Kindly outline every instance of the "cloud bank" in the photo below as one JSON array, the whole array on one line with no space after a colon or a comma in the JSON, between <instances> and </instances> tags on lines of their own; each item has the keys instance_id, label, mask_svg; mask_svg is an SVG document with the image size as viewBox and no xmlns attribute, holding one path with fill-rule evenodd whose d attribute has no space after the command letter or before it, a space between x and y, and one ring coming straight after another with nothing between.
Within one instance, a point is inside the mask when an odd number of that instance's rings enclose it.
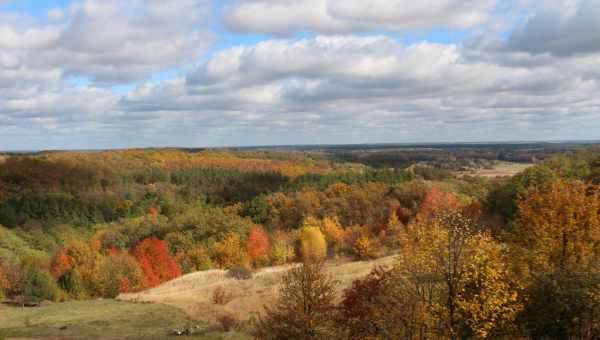
<instances>
[{"instance_id":1,"label":"cloud bank","mask_svg":"<svg viewBox=\"0 0 600 340\"><path fill-rule=\"evenodd\" d=\"M0 9L0 149L91 148L176 145L183 146L382 142L412 142L597 138L600 134L600 44L598 20L600 8L599 0L557 1L511 8L524 15L503 31L497 31L498 5L495 1L439 1L426 4L403 1L360 1L317 1L269 0L228 1L220 11L208 0L173 1L87 1L49 10L45 19ZM439 28L469 30L464 38L447 41L405 40L402 35ZM223 32L215 31L211 23L220 19L223 27L234 32L269 34L255 43L240 43L216 48Z\"/></svg>"}]
</instances>

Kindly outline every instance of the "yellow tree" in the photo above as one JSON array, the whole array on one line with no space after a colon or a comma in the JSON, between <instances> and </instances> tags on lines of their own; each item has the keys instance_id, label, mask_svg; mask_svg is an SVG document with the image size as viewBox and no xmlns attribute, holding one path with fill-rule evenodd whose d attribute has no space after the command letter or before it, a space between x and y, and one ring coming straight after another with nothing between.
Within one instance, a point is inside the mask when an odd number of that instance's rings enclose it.
<instances>
[{"instance_id":1,"label":"yellow tree","mask_svg":"<svg viewBox=\"0 0 600 340\"><path fill-rule=\"evenodd\" d=\"M327 243L325 237L321 231L318 227L304 227L300 230L299 239L300 253L302 257L303 261L308 262L318 261L323 259L326 257L327 247Z\"/></svg>"},{"instance_id":2,"label":"yellow tree","mask_svg":"<svg viewBox=\"0 0 600 340\"><path fill-rule=\"evenodd\" d=\"M598 187L575 181L559 179L539 188L535 188L519 199L516 226L512 240L528 258L530 267L534 269L551 270L573 266L584 267L596 261L600 252L600 199Z\"/></svg>"},{"instance_id":3,"label":"yellow tree","mask_svg":"<svg viewBox=\"0 0 600 340\"><path fill-rule=\"evenodd\" d=\"M457 338L492 338L512 324L521 307L517 302L517 294L504 261L502 247L489 236L479 231L470 219L457 211L452 211L437 216L427 224L413 224L407 227L401 238L401 252L396 269L406 286L412 287L412 294L418 297L418 303L423 306L420 315L415 316L415 321L430 332L444 337Z\"/></svg>"}]
</instances>

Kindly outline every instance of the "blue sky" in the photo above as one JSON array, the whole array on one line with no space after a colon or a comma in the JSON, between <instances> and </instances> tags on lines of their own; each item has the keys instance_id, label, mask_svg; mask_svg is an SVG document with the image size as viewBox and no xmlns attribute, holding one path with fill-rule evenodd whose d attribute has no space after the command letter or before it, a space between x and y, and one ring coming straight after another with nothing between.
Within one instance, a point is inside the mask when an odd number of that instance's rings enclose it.
<instances>
[{"instance_id":1,"label":"blue sky","mask_svg":"<svg viewBox=\"0 0 600 340\"><path fill-rule=\"evenodd\" d=\"M162 146L202 146L280 144L594 139L600 136L600 103L594 94L600 89L600 38L594 33L599 31L600 0L530 2L518 0L457 0L422 2L404 0L340 1L326 0L227 0L126 1L110 0L52 1L0 0L0 117L0 149L108 148Z\"/></svg>"}]
</instances>

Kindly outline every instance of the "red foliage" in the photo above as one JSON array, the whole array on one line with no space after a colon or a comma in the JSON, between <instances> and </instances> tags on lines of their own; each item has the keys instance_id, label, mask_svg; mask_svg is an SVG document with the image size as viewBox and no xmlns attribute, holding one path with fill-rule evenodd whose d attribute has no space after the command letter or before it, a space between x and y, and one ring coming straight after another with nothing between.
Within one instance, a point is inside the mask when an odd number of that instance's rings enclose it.
<instances>
[{"instance_id":1,"label":"red foliage","mask_svg":"<svg viewBox=\"0 0 600 340\"><path fill-rule=\"evenodd\" d=\"M63 248L57 252L52 260L50 271L51 275L56 279L60 278L67 270L71 269L72 265L71 261L67 253L67 250Z\"/></svg>"},{"instance_id":2,"label":"red foliage","mask_svg":"<svg viewBox=\"0 0 600 340\"><path fill-rule=\"evenodd\" d=\"M265 255L269 252L269 240L267 235L261 227L255 226L251 231L248 238L246 246L247 252L251 259L255 259Z\"/></svg>"},{"instance_id":3,"label":"red foliage","mask_svg":"<svg viewBox=\"0 0 600 340\"><path fill-rule=\"evenodd\" d=\"M126 277L124 277L120 279L119 284L119 292L122 293L127 293L130 291L131 287L131 285L129 279Z\"/></svg>"},{"instance_id":4,"label":"red foliage","mask_svg":"<svg viewBox=\"0 0 600 340\"><path fill-rule=\"evenodd\" d=\"M435 187L433 187L425 197L419 211L418 216L420 218L426 219L430 218L435 215L449 210L455 209L461 207L457 199L452 193L444 192Z\"/></svg>"},{"instance_id":5,"label":"red foliage","mask_svg":"<svg viewBox=\"0 0 600 340\"><path fill-rule=\"evenodd\" d=\"M144 278L142 284L143 287L147 288L156 286L163 282L173 279L181 275L181 270L174 259L169 256L166 244L157 238L151 237L140 242L135 248L133 252L133 255L137 260L144 273Z\"/></svg>"},{"instance_id":6,"label":"red foliage","mask_svg":"<svg viewBox=\"0 0 600 340\"><path fill-rule=\"evenodd\" d=\"M149 213L153 221L157 221L158 219L159 210L155 206L151 206L149 209Z\"/></svg>"}]
</instances>

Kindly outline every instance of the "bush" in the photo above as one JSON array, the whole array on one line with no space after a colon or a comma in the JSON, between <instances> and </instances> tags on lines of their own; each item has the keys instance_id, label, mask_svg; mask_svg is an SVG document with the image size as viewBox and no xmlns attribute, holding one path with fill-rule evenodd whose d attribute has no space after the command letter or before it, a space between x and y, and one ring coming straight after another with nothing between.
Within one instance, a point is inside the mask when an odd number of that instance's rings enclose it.
<instances>
[{"instance_id":1,"label":"bush","mask_svg":"<svg viewBox=\"0 0 600 340\"><path fill-rule=\"evenodd\" d=\"M43 271L35 267L30 267L25 270L23 281L23 295L27 298L39 301L45 300L58 301L62 295L58 286L50 274Z\"/></svg>"},{"instance_id":2,"label":"bush","mask_svg":"<svg viewBox=\"0 0 600 340\"><path fill-rule=\"evenodd\" d=\"M231 314L224 314L217 317L217 320L221 326L223 331L228 332L235 329L236 328L240 325L240 323L239 319L235 316Z\"/></svg>"},{"instance_id":3,"label":"bush","mask_svg":"<svg viewBox=\"0 0 600 340\"><path fill-rule=\"evenodd\" d=\"M327 253L327 243L323 234L318 227L305 227L301 229L299 238L300 246L300 253L302 257L303 261L318 261L325 258Z\"/></svg>"},{"instance_id":4,"label":"bush","mask_svg":"<svg viewBox=\"0 0 600 340\"><path fill-rule=\"evenodd\" d=\"M239 280L246 280L251 279L253 275L252 271L245 267L238 266L230 269L227 274L228 277L233 278Z\"/></svg>"},{"instance_id":5,"label":"bush","mask_svg":"<svg viewBox=\"0 0 600 340\"><path fill-rule=\"evenodd\" d=\"M225 305L230 302L233 298L232 294L227 293L225 289L222 287L217 287L213 293L212 299L214 304L221 305Z\"/></svg>"},{"instance_id":6,"label":"bush","mask_svg":"<svg viewBox=\"0 0 600 340\"><path fill-rule=\"evenodd\" d=\"M356 256L360 259L368 259L376 257L375 254L375 247L371 241L368 236L360 236L355 242L353 246L353 251Z\"/></svg>"},{"instance_id":7,"label":"bush","mask_svg":"<svg viewBox=\"0 0 600 340\"><path fill-rule=\"evenodd\" d=\"M294 248L290 244L289 238L285 233L279 232L275 234L270 256L273 265L282 265L288 262L295 257Z\"/></svg>"},{"instance_id":8,"label":"bush","mask_svg":"<svg viewBox=\"0 0 600 340\"><path fill-rule=\"evenodd\" d=\"M70 269L63 274L58 280L59 286L70 295L73 299L83 299L87 295L80 273L75 269Z\"/></svg>"}]
</instances>

